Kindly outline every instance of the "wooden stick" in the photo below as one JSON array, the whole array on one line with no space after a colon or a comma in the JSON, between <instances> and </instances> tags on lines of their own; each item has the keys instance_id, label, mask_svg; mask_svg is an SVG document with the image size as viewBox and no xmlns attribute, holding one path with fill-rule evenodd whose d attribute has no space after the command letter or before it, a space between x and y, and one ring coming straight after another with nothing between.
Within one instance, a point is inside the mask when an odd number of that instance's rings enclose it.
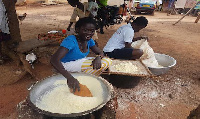
<instances>
[{"instance_id":1,"label":"wooden stick","mask_svg":"<svg viewBox=\"0 0 200 119\"><path fill-rule=\"evenodd\" d=\"M195 19L195 23L199 23L198 22L200 18L200 13L199 13L196 20Z\"/></svg>"},{"instance_id":2,"label":"wooden stick","mask_svg":"<svg viewBox=\"0 0 200 119\"><path fill-rule=\"evenodd\" d=\"M200 2L197 2L187 13L183 16L181 17L183 18L181 18L176 22L172 25L174 25L178 23L180 21L191 12L198 3L200 3Z\"/></svg>"}]
</instances>

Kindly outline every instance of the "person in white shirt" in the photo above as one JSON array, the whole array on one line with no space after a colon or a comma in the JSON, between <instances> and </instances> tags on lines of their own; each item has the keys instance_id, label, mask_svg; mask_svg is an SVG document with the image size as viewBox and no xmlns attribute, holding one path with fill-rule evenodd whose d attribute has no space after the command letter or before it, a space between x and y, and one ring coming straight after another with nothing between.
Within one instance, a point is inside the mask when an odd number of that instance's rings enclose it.
<instances>
[{"instance_id":1,"label":"person in white shirt","mask_svg":"<svg viewBox=\"0 0 200 119\"><path fill-rule=\"evenodd\" d=\"M2 1L3 0L0 0L0 64L3 64L4 61L3 60L2 48L1 47L3 41L6 41L10 39L10 34L8 24L8 20L5 7Z\"/></svg>"},{"instance_id":2,"label":"person in white shirt","mask_svg":"<svg viewBox=\"0 0 200 119\"><path fill-rule=\"evenodd\" d=\"M134 32L138 32L142 29L146 27L148 23L148 21L145 17L141 16L142 17L137 17L133 22L126 25L121 26L113 35L109 40L106 45L103 49L104 52L108 57L116 59L124 59L131 60L138 59L143 55L143 51L139 49L133 49L135 48L131 47L131 43L137 40L144 39L148 39L148 37L140 37L134 38Z\"/></svg>"}]
</instances>

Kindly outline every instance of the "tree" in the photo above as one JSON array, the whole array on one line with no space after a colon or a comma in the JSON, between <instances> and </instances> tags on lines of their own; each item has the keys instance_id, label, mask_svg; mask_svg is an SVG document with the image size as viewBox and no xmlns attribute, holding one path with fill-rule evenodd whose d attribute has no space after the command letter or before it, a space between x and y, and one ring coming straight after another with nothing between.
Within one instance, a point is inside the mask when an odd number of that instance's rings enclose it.
<instances>
[{"instance_id":1,"label":"tree","mask_svg":"<svg viewBox=\"0 0 200 119\"><path fill-rule=\"evenodd\" d=\"M9 81L9 83L13 83L19 80L28 72L32 75L31 69L29 64L25 59L25 57L23 53L17 52L17 48L19 43L22 41L20 33L19 24L15 7L17 0L2 0L2 2L3 2L7 12L8 21L9 31L10 29L11 40L7 41L3 43L3 50L5 54L13 60L22 72L21 73L17 78L18 79L8 79L13 81ZM21 66L20 67L20 63L21 61L23 65Z\"/></svg>"},{"instance_id":2,"label":"tree","mask_svg":"<svg viewBox=\"0 0 200 119\"><path fill-rule=\"evenodd\" d=\"M7 15L9 23L8 23L10 31L11 39L11 40L4 43L3 46L5 54L6 54L17 63L18 66L20 62L20 59L16 52L16 48L18 43L22 41L20 33L19 25L19 21L18 21L16 12L15 5L17 1L18 0L2 0L7 11Z\"/></svg>"},{"instance_id":3,"label":"tree","mask_svg":"<svg viewBox=\"0 0 200 119\"><path fill-rule=\"evenodd\" d=\"M32 40L22 41L20 33L19 23L15 7L17 0L2 0L2 2L3 2L7 12L8 22L9 20L8 25L10 30L11 40L4 42L3 46L3 50L5 54L9 56L16 64L21 72L21 74L17 77L14 79L8 79L11 80L7 82L10 82L5 84L11 84L19 80L27 73L32 74L30 75L34 78L38 78L36 76L36 74L34 74L30 64L25 59L25 54L32 50L32 49L50 44L51 42L55 42L53 40L47 41L41 41L36 39ZM5 85L4 84L0 84L3 85Z\"/></svg>"}]
</instances>

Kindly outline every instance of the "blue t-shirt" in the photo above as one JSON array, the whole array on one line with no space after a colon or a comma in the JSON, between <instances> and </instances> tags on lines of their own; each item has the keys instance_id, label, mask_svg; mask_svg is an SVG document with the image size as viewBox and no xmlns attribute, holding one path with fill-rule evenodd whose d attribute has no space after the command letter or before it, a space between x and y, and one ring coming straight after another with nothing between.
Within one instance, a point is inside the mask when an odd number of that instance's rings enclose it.
<instances>
[{"instance_id":1,"label":"blue t-shirt","mask_svg":"<svg viewBox=\"0 0 200 119\"><path fill-rule=\"evenodd\" d=\"M73 61L84 58L85 57L89 54L89 48L95 45L95 43L93 39L89 39L91 40L87 41L87 45L88 51L84 53L80 51L78 43L75 36L73 35L71 35L69 36L63 40L60 46L67 48L69 51L61 60L61 62L65 62L63 63Z\"/></svg>"}]
</instances>

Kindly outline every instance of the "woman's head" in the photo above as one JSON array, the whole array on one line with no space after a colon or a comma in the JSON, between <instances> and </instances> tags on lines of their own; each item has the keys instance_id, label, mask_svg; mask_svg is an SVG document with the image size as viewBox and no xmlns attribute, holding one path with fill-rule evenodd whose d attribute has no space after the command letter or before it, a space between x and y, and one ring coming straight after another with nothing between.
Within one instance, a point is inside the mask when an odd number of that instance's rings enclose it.
<instances>
[{"instance_id":1,"label":"woman's head","mask_svg":"<svg viewBox=\"0 0 200 119\"><path fill-rule=\"evenodd\" d=\"M135 32L139 32L139 31L147 26L148 22L149 21L145 18L147 17L139 16L141 17L137 17L132 23L132 26Z\"/></svg>"},{"instance_id":2,"label":"woman's head","mask_svg":"<svg viewBox=\"0 0 200 119\"><path fill-rule=\"evenodd\" d=\"M81 18L76 22L75 26L75 30L77 34L81 40L90 40L94 34L96 27L96 22L93 18L87 17L83 17L85 18Z\"/></svg>"}]
</instances>

